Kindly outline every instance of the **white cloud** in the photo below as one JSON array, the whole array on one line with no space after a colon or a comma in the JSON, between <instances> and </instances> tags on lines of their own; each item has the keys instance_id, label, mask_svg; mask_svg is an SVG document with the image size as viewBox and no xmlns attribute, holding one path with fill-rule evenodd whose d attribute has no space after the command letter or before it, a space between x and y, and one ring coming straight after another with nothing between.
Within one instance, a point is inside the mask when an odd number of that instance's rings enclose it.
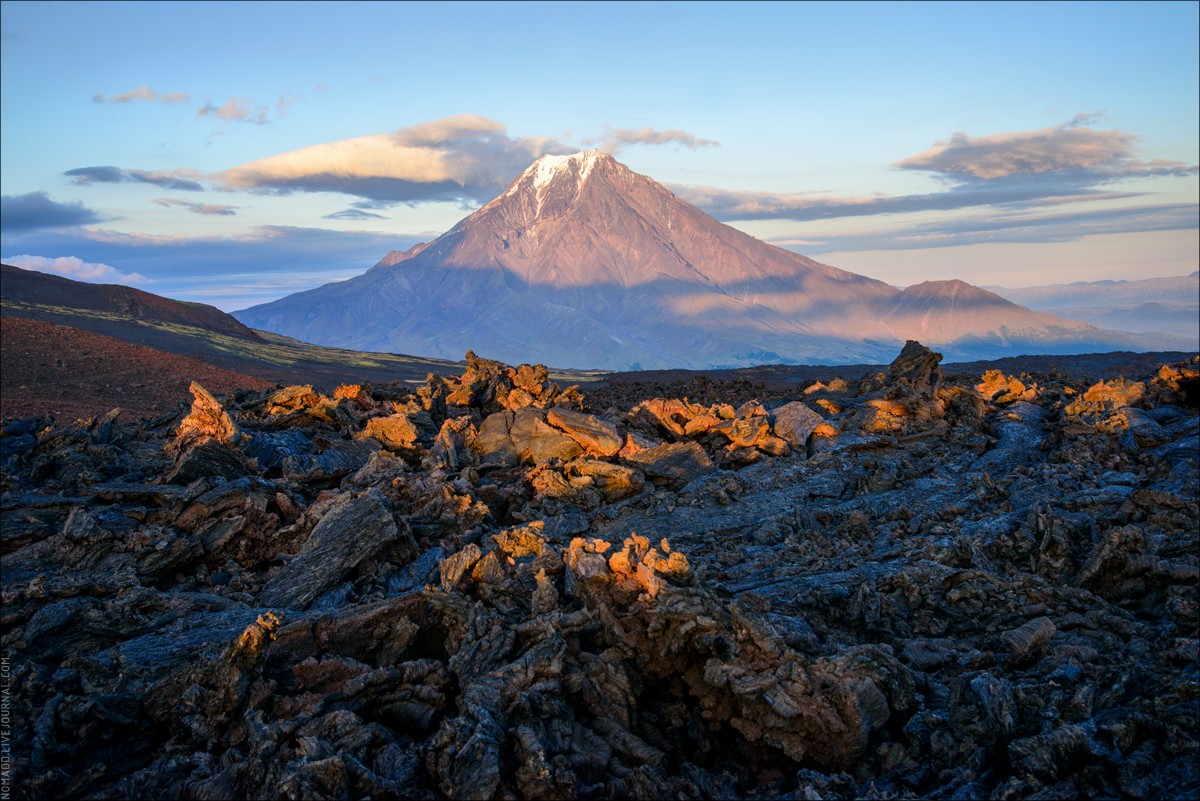
<instances>
[{"instance_id":1,"label":"white cloud","mask_svg":"<svg viewBox=\"0 0 1200 801\"><path fill-rule=\"evenodd\" d=\"M158 205L166 207L179 207L201 215L231 216L236 215L236 206L217 204L200 203L172 198L161 198L151 201Z\"/></svg>"},{"instance_id":2,"label":"white cloud","mask_svg":"<svg viewBox=\"0 0 1200 801\"><path fill-rule=\"evenodd\" d=\"M93 101L99 103L110 103L123 104L135 101L142 101L165 104L174 104L187 102L190 98L189 94L181 92L160 93L149 88L148 84L143 84L127 92L112 96L107 96L100 92L93 97Z\"/></svg>"},{"instance_id":3,"label":"white cloud","mask_svg":"<svg viewBox=\"0 0 1200 801\"><path fill-rule=\"evenodd\" d=\"M598 139L587 140L587 144L598 143L607 152L615 154L629 145L640 144L652 145L675 144L691 149L696 149L700 147L719 146L719 141L699 138L688 132L676 129L658 130L646 127L637 130L629 129L617 129Z\"/></svg>"},{"instance_id":4,"label":"white cloud","mask_svg":"<svg viewBox=\"0 0 1200 801\"><path fill-rule=\"evenodd\" d=\"M1100 131L1086 127L1099 116L1080 114L1060 126L1036 130L1000 133L976 137L958 132L924 152L897 162L895 168L934 172L947 188L917 195L841 197L812 193L779 193L721 189L702 186L671 186L674 193L721 220L787 219L804 222L838 218L992 207L999 209L1033 209L1087 202L1133 199L1146 193L1108 190L1109 185L1133 178L1194 175L1200 168L1173 161L1140 158L1136 149L1139 136L1114 130ZM1144 219L1145 224L1162 225L1162 220L1149 221L1132 206L1124 216ZM1095 220L1108 220L1112 209L1097 208ZM1172 219L1187 225L1187 217L1171 214Z\"/></svg>"},{"instance_id":5,"label":"white cloud","mask_svg":"<svg viewBox=\"0 0 1200 801\"><path fill-rule=\"evenodd\" d=\"M135 272L124 273L104 263L90 263L75 257L62 257L52 258L28 255L18 255L2 259L6 263L22 269L52 274L83 282L134 285L153 283L148 278Z\"/></svg>"},{"instance_id":6,"label":"white cloud","mask_svg":"<svg viewBox=\"0 0 1200 801\"><path fill-rule=\"evenodd\" d=\"M937 143L926 151L895 163L897 168L933 171L957 180L990 180L1012 176L1057 173L1083 172L1115 178L1147 175L1186 174L1197 169L1183 163L1159 160L1141 161L1135 159L1135 146L1141 137L1116 130L1100 131L1085 126L1095 115L1078 115L1061 126L1030 131L1008 132L976 137L958 131L947 141Z\"/></svg>"},{"instance_id":7,"label":"white cloud","mask_svg":"<svg viewBox=\"0 0 1200 801\"><path fill-rule=\"evenodd\" d=\"M261 125L269 122L267 117L268 107L258 103L248 98L229 98L226 103L219 107L213 105L211 100L197 111L197 117L214 117L226 121L246 122Z\"/></svg>"}]
</instances>

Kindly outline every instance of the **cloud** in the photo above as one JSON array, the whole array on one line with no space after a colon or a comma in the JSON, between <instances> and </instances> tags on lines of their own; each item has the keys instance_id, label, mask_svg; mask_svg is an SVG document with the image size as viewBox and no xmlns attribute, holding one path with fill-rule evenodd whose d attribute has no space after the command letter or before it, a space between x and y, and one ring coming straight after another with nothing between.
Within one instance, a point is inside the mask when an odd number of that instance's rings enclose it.
<instances>
[{"instance_id":1,"label":"cloud","mask_svg":"<svg viewBox=\"0 0 1200 801\"><path fill-rule=\"evenodd\" d=\"M93 96L93 102L102 103L126 104L135 101L144 101L163 104L175 104L187 102L191 99L189 94L181 92L160 93L150 89L147 84L143 84L127 92L113 96L107 96L101 92Z\"/></svg>"},{"instance_id":2,"label":"cloud","mask_svg":"<svg viewBox=\"0 0 1200 801\"><path fill-rule=\"evenodd\" d=\"M1089 235L1146 232L1193 229L1200 225L1200 209L1190 204L1160 204L1151 206L1134 206L1047 214L1022 211L979 214L952 220L941 219L882 230L876 228L854 232L832 234L806 233L802 241L785 238L772 238L772 244L798 249L809 255L834 252L874 250L898 250L949 247L986 243L1045 243L1074 241Z\"/></svg>"},{"instance_id":3,"label":"cloud","mask_svg":"<svg viewBox=\"0 0 1200 801\"><path fill-rule=\"evenodd\" d=\"M197 181L185 176L191 173L185 171L151 172L133 169L126 170L113 166L78 167L67 171L63 174L71 178L76 185L89 185L93 183L123 183L136 182L152 184L166 189L185 191L203 191L204 187Z\"/></svg>"},{"instance_id":4,"label":"cloud","mask_svg":"<svg viewBox=\"0 0 1200 801\"><path fill-rule=\"evenodd\" d=\"M1006 183L993 183L985 187L967 184L940 192L894 196L830 197L815 193L780 193L726 190L707 186L673 185L667 187L676 195L722 221L782 219L802 222L845 217L952 210L980 206L1000 206L1015 205L1025 207L1056 205L1087 200L1112 200L1139 197L1143 193L1103 192L1072 186L1056 186L1046 182L1013 181Z\"/></svg>"},{"instance_id":5,"label":"cloud","mask_svg":"<svg viewBox=\"0 0 1200 801\"><path fill-rule=\"evenodd\" d=\"M503 124L477 115L467 114L406 127L389 134L368 135L307 147L235 167L219 176L227 188L286 194L297 192L340 192L383 205L435 201L474 203L490 200L511 182L514 177L541 155L570 153L577 150L548 137L509 137Z\"/></svg>"},{"instance_id":6,"label":"cloud","mask_svg":"<svg viewBox=\"0 0 1200 801\"><path fill-rule=\"evenodd\" d=\"M199 191L205 188L196 177L214 180L222 189L284 195L300 192L335 192L360 198L351 207L367 211L428 202L452 202L466 208L491 200L539 156L574 153L580 148L551 137L511 137L502 123L476 114L464 114L415 124L389 133L367 135L310 146L236 166L214 175L199 176L195 171L148 172L108 166L79 168L66 172L77 184L129 182L149 182L166 188ZM633 144L674 144L693 149L719 144L684 131L643 128L611 130L602 140L610 153ZM267 123L267 108L244 99L232 99L219 109L210 103L198 111L198 116ZM281 116L297 98L280 96L276 109ZM331 219L369 219L345 215Z\"/></svg>"},{"instance_id":7,"label":"cloud","mask_svg":"<svg viewBox=\"0 0 1200 801\"><path fill-rule=\"evenodd\" d=\"M960 133L922 153L893 164L898 169L932 171L948 185L943 191L896 196L832 197L817 193L778 193L726 190L700 186L675 186L669 187L679 196L723 221L778 219L809 221L844 217L952 210L985 206L1028 208L1054 206L1077 202L1136 198L1145 193L1112 191L1101 187L1127 179L1154 176L1183 176L1196 174L1200 169L1180 162L1136 159L1137 136L1117 131L1096 131L1086 126L1099 115L1078 115L1063 125L1040 130L972 137Z\"/></svg>"},{"instance_id":8,"label":"cloud","mask_svg":"<svg viewBox=\"0 0 1200 801\"><path fill-rule=\"evenodd\" d=\"M645 127L637 130L629 129L615 129L599 139L585 140L585 144L599 144L602 150L615 154L629 145L642 144L652 145L667 144L676 144L691 149L696 149L702 147L719 146L719 141L699 138L692 134L681 130L672 129L664 130L656 130Z\"/></svg>"},{"instance_id":9,"label":"cloud","mask_svg":"<svg viewBox=\"0 0 1200 801\"><path fill-rule=\"evenodd\" d=\"M390 209L400 204L396 201L376 200L361 200L350 203L351 207L355 209Z\"/></svg>"},{"instance_id":10,"label":"cloud","mask_svg":"<svg viewBox=\"0 0 1200 801\"><path fill-rule=\"evenodd\" d=\"M900 161L893 165L900 169L931 171L954 181L984 181L1020 175L1035 175L1051 173L1081 173L1096 180L1155 175L1186 175L1196 172L1197 167L1174 161L1140 161L1135 158L1136 145L1141 137L1115 130L1101 131L1086 126L1096 115L1078 115L1069 122L1052 128L975 137L959 132L954 133L948 142L939 142L924 152Z\"/></svg>"},{"instance_id":11,"label":"cloud","mask_svg":"<svg viewBox=\"0 0 1200 801\"><path fill-rule=\"evenodd\" d=\"M351 208L322 216L322 219L344 220L388 219L384 216L356 208Z\"/></svg>"},{"instance_id":12,"label":"cloud","mask_svg":"<svg viewBox=\"0 0 1200 801\"><path fill-rule=\"evenodd\" d=\"M84 206L81 202L61 203L52 200L45 191L40 191L21 195L12 196L4 195L0 204L0 229L6 232L47 228L59 228L79 226L101 222L106 219L95 211Z\"/></svg>"},{"instance_id":13,"label":"cloud","mask_svg":"<svg viewBox=\"0 0 1200 801\"><path fill-rule=\"evenodd\" d=\"M227 311L246 307L366 271L390 250L406 250L416 243L428 241L438 234L428 231L406 234L277 226L265 226L234 236L162 236L126 233L100 228L55 231L46 229L18 234L4 233L0 248L4 253L71 253L88 262L117 265L127 274L135 271L153 281L154 292L174 299L207 301Z\"/></svg>"},{"instance_id":14,"label":"cloud","mask_svg":"<svg viewBox=\"0 0 1200 801\"><path fill-rule=\"evenodd\" d=\"M493 135L504 135L507 128L501 123L475 114L465 114L422 123L398 130L391 135L397 144L407 147L434 147L454 143L459 143Z\"/></svg>"},{"instance_id":15,"label":"cloud","mask_svg":"<svg viewBox=\"0 0 1200 801\"><path fill-rule=\"evenodd\" d=\"M236 215L235 206L202 203L170 198L161 198L152 201L156 204L166 207L181 207L198 214L205 215L230 216Z\"/></svg>"},{"instance_id":16,"label":"cloud","mask_svg":"<svg viewBox=\"0 0 1200 801\"><path fill-rule=\"evenodd\" d=\"M268 123L267 113L269 109L266 105L259 104L248 98L229 98L226 103L219 107L213 105L211 101L207 103L197 111L197 117L215 117L224 121L244 122L261 125Z\"/></svg>"},{"instance_id":17,"label":"cloud","mask_svg":"<svg viewBox=\"0 0 1200 801\"><path fill-rule=\"evenodd\" d=\"M276 103L276 115L281 118L287 115L291 107L299 98L294 94L289 92L288 96L280 95Z\"/></svg>"},{"instance_id":18,"label":"cloud","mask_svg":"<svg viewBox=\"0 0 1200 801\"><path fill-rule=\"evenodd\" d=\"M62 257L52 258L28 255L16 255L4 258L3 262L22 269L57 275L79 281L94 283L104 283L126 285L148 284L152 282L144 276L137 273L124 273L106 264L87 262L75 257Z\"/></svg>"}]
</instances>

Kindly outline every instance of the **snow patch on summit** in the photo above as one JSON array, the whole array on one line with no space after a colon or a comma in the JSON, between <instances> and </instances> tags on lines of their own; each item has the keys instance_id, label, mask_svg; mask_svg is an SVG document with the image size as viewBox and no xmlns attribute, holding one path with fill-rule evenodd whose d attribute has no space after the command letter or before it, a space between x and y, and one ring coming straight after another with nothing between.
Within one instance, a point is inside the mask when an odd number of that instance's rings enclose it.
<instances>
[{"instance_id":1,"label":"snow patch on summit","mask_svg":"<svg viewBox=\"0 0 1200 801\"><path fill-rule=\"evenodd\" d=\"M537 213L540 213L546 191L561 176L570 180L573 172L577 194L595 167L606 155L598 150L589 150L567 155L544 155L527 168L506 190L487 204L484 208L494 205L503 198L517 194L524 185L531 181L537 200Z\"/></svg>"},{"instance_id":2,"label":"snow patch on summit","mask_svg":"<svg viewBox=\"0 0 1200 801\"><path fill-rule=\"evenodd\" d=\"M565 175L569 174L574 165L577 170L577 185L581 187L602 155L599 150L591 150L563 156L546 155L538 159L527 171L533 174L533 186L539 193L545 190L560 174Z\"/></svg>"}]
</instances>

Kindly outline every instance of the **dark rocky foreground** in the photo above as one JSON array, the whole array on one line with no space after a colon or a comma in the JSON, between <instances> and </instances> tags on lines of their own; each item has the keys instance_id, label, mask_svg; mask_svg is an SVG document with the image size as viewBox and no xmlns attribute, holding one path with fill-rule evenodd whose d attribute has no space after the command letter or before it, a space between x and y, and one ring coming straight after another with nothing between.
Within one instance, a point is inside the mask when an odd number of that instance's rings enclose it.
<instances>
[{"instance_id":1,"label":"dark rocky foreground","mask_svg":"<svg viewBox=\"0 0 1200 801\"><path fill-rule=\"evenodd\" d=\"M816 383L764 405L651 397L600 410L550 382L544 369L474 359L461 379L432 379L418 391L343 385L329 399L303 386L216 398L196 384L191 412L125 427L111 414L74 430L25 419L3 424L3 651L11 666L13 783L18 797L43 798L1076 798L1196 797L1200 790L1198 493L1200 362L1165 365L1154 374L1089 385L1059 376L941 376L937 355L911 342L886 373Z\"/></svg>"}]
</instances>

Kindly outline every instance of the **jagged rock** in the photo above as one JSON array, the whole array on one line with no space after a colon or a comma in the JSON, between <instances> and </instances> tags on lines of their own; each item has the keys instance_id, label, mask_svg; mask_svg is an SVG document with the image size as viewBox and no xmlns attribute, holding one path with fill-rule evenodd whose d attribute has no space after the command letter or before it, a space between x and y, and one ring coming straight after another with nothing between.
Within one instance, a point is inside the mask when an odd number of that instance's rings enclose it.
<instances>
[{"instance_id":1,"label":"jagged rock","mask_svg":"<svg viewBox=\"0 0 1200 801\"><path fill-rule=\"evenodd\" d=\"M359 436L377 440L386 448L393 451L402 452L411 451L416 445L420 435L417 428L407 415L398 415L370 418Z\"/></svg>"},{"instance_id":2,"label":"jagged rock","mask_svg":"<svg viewBox=\"0 0 1200 801\"><path fill-rule=\"evenodd\" d=\"M205 439L181 452L172 471L165 476L165 482L186 485L205 477L216 477L233 480L246 475L250 472L250 467L240 453L216 439Z\"/></svg>"},{"instance_id":3,"label":"jagged rock","mask_svg":"<svg viewBox=\"0 0 1200 801\"><path fill-rule=\"evenodd\" d=\"M577 478L588 480L590 484L595 486L605 501L611 503L626 499L641 492L644 486L644 477L639 471L626 467L594 459L578 459L567 464L567 475L573 480Z\"/></svg>"},{"instance_id":4,"label":"jagged rock","mask_svg":"<svg viewBox=\"0 0 1200 801\"><path fill-rule=\"evenodd\" d=\"M553 405L568 406L579 401L579 395L574 386L562 391L550 378L544 366L523 364L514 369L502 363L477 357L471 350L466 353L467 369L459 379L448 381L445 402L464 407L476 407L487 415L502 410L515 411L530 407L545 409Z\"/></svg>"},{"instance_id":5,"label":"jagged rock","mask_svg":"<svg viewBox=\"0 0 1200 801\"><path fill-rule=\"evenodd\" d=\"M233 448L247 438L238 426L215 398L196 382L192 382L189 388L194 398L190 414L182 420L173 439L165 447L165 452L175 458L175 467L164 479L170 483L187 484L202 477L219 477L232 479L248 474L250 467L240 453Z\"/></svg>"},{"instance_id":6,"label":"jagged rock","mask_svg":"<svg viewBox=\"0 0 1200 801\"><path fill-rule=\"evenodd\" d=\"M1081 403L1109 408L1118 408L1138 405L1145 395L1146 389L1144 382L1132 382L1122 378L1109 381L1100 381L1088 388L1082 395L1080 399Z\"/></svg>"},{"instance_id":7,"label":"jagged rock","mask_svg":"<svg viewBox=\"0 0 1200 801\"><path fill-rule=\"evenodd\" d=\"M546 413L536 409L522 409L516 412L500 412L490 415L483 422L471 446L480 454L483 465L512 466L522 461L543 464L553 459L567 462L582 453L582 447L571 437L546 423Z\"/></svg>"},{"instance_id":8,"label":"jagged rock","mask_svg":"<svg viewBox=\"0 0 1200 801\"><path fill-rule=\"evenodd\" d=\"M14 679L11 712L31 733L13 742L13 771L30 797L644 798L1194 796L1200 788L1194 667L1200 648L1198 414L1188 395L1195 361L1092 390L1060 374L1021 373L1019 383L950 371L935 384L936 362L924 356L896 374L802 385L699 380L609 394L587 414L537 366L512 367L475 359L463 379L430 379L425 386L343 387L330 399L305 391L238 393L228 410L199 392L187 425L90 420L73 429L39 421L4 422L0 463L4 651ZM416 431L395 454L359 431L394 415ZM238 465L225 476L184 472L216 447ZM590 453L558 424L593 431ZM777 458L793 447L813 453L810 459Z\"/></svg>"},{"instance_id":9,"label":"jagged rock","mask_svg":"<svg viewBox=\"0 0 1200 801\"><path fill-rule=\"evenodd\" d=\"M931 396L942 377L942 370L939 365L943 355L933 351L914 340L908 340L901 352L888 368L887 382L893 390L901 389L918 395Z\"/></svg>"},{"instance_id":10,"label":"jagged rock","mask_svg":"<svg viewBox=\"0 0 1200 801\"><path fill-rule=\"evenodd\" d=\"M615 425L594 416L565 409L549 409L547 416L548 423L564 431L573 439L589 454L602 457L614 456L624 446L624 440Z\"/></svg>"},{"instance_id":11,"label":"jagged rock","mask_svg":"<svg viewBox=\"0 0 1200 801\"><path fill-rule=\"evenodd\" d=\"M1027 387L1015 377L1005 375L1001 370L989 370L984 373L982 381L976 385L976 391L987 401L998 404L1006 404L1024 400L1028 401L1036 397L1036 387Z\"/></svg>"},{"instance_id":12,"label":"jagged rock","mask_svg":"<svg viewBox=\"0 0 1200 801\"><path fill-rule=\"evenodd\" d=\"M189 415L182 420L174 438L166 447L167 454L178 455L196 444L211 439L226 445L236 445L244 438L241 430L216 399L196 382L192 382L189 389L193 396L193 403Z\"/></svg>"},{"instance_id":13,"label":"jagged rock","mask_svg":"<svg viewBox=\"0 0 1200 801\"><path fill-rule=\"evenodd\" d=\"M322 399L320 395L314 391L311 385L293 385L278 390L266 398L266 410L268 415L277 415L297 410L320 405Z\"/></svg>"},{"instance_id":14,"label":"jagged rock","mask_svg":"<svg viewBox=\"0 0 1200 801\"><path fill-rule=\"evenodd\" d=\"M522 409L516 413L510 433L515 449L522 460L536 464L543 464L555 459L565 462L575 458L583 451L575 438L565 435L547 423L541 413L527 409Z\"/></svg>"},{"instance_id":15,"label":"jagged rock","mask_svg":"<svg viewBox=\"0 0 1200 801\"><path fill-rule=\"evenodd\" d=\"M809 438L813 433L824 421L820 415L801 402L793 401L777 408L772 412L773 426L774 433L785 441L792 448L803 450L806 446Z\"/></svg>"},{"instance_id":16,"label":"jagged rock","mask_svg":"<svg viewBox=\"0 0 1200 801\"><path fill-rule=\"evenodd\" d=\"M368 412L375 410L377 405L370 393L370 387L358 384L343 384L335 388L333 395L334 400L340 400L344 399L352 401L361 411Z\"/></svg>"},{"instance_id":17,"label":"jagged rock","mask_svg":"<svg viewBox=\"0 0 1200 801\"><path fill-rule=\"evenodd\" d=\"M713 462L699 445L694 442L664 444L639 451L624 459L627 463L635 467L653 481L661 481L673 487L681 487L694 479L711 471L714 467Z\"/></svg>"},{"instance_id":18,"label":"jagged rock","mask_svg":"<svg viewBox=\"0 0 1200 801\"><path fill-rule=\"evenodd\" d=\"M300 550L283 569L266 584L260 596L261 605L302 610L317 596L381 547L397 539L405 539L412 559L419 550L409 534L398 529L390 504L378 491L371 490L359 497L348 495L342 498L326 512Z\"/></svg>"}]
</instances>

